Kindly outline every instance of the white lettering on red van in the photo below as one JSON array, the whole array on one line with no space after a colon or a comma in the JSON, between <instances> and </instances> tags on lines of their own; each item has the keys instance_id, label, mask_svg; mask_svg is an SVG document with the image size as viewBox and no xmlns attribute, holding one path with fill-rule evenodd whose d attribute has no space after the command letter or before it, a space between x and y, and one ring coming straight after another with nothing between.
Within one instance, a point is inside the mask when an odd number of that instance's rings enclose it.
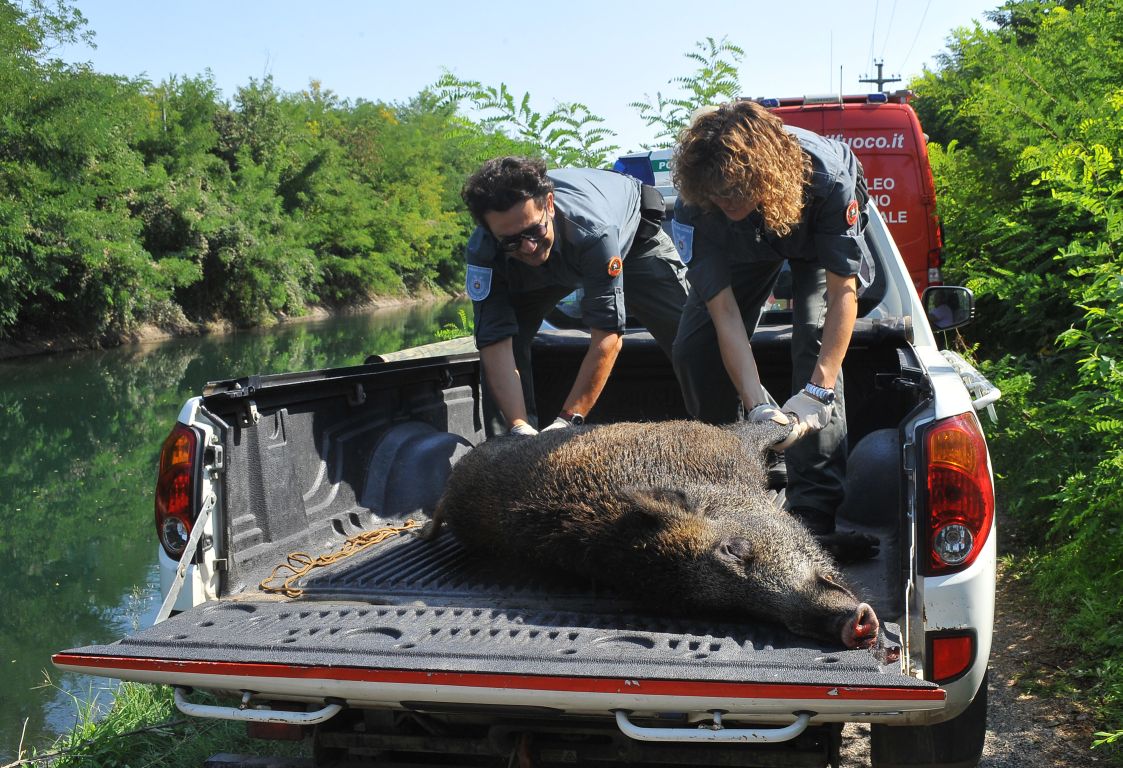
<instances>
[{"instance_id":1,"label":"white lettering on red van","mask_svg":"<svg viewBox=\"0 0 1123 768\"><path fill-rule=\"evenodd\" d=\"M855 151L881 149L901 149L904 145L905 133L877 136L846 136L841 133L827 134L826 137L846 144Z\"/></svg>"},{"instance_id":2,"label":"white lettering on red van","mask_svg":"<svg viewBox=\"0 0 1123 768\"><path fill-rule=\"evenodd\" d=\"M902 210L900 211L888 211L884 212L884 218L888 224L906 224L908 221L908 210Z\"/></svg>"}]
</instances>

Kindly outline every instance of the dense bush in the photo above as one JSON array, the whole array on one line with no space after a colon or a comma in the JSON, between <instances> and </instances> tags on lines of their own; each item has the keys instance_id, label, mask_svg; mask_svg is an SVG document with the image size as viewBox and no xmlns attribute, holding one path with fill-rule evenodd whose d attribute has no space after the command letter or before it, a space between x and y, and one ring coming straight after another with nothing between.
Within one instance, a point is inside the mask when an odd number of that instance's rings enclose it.
<instances>
[{"instance_id":1,"label":"dense bush","mask_svg":"<svg viewBox=\"0 0 1123 768\"><path fill-rule=\"evenodd\" d=\"M86 34L81 14L60 4L0 0L0 201L0 338L77 332L95 339L128 333L140 324L226 319L247 326L306 311L310 304L359 304L377 296L458 290L462 279L461 251L471 225L457 195L464 176L490 155L537 150L458 116L454 105L424 92L406 105L343 101L314 81L304 93L281 93L270 81L251 81L224 102L210 76L174 77L158 84L106 76L50 57L57 43L78 41Z\"/></svg>"},{"instance_id":2,"label":"dense bush","mask_svg":"<svg viewBox=\"0 0 1123 768\"><path fill-rule=\"evenodd\" d=\"M993 13L998 29L958 30L939 68L915 82L922 121L933 138L932 154L946 238L947 275L976 289L980 310L975 326L984 367L1004 391L1002 425L991 438L1001 500L1034 548L1027 559L1039 590L1055 605L1068 606L1058 614L1058 626L1090 660L1084 681L1101 702L1109 731L1123 725L1123 544L1123 236L1123 38L1123 1L1089 0L1081 4L1015 0Z\"/></svg>"}]
</instances>

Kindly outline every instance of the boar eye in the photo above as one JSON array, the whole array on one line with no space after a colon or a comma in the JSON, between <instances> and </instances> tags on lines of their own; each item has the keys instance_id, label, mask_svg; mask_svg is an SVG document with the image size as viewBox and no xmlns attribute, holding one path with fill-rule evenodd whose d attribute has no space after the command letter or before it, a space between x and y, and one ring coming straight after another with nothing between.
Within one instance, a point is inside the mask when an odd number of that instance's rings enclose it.
<instances>
[{"instance_id":1,"label":"boar eye","mask_svg":"<svg viewBox=\"0 0 1123 768\"><path fill-rule=\"evenodd\" d=\"M741 561L746 562L753 559L753 554L751 545L746 539L739 537L724 539L720 544L718 550L719 554L724 558L733 561Z\"/></svg>"}]
</instances>

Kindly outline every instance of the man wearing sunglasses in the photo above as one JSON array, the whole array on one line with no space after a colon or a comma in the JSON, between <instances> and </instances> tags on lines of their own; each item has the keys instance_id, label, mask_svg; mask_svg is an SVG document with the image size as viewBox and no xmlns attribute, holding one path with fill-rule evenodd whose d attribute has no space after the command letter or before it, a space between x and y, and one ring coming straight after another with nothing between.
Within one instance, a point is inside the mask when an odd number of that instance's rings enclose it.
<instances>
[{"instance_id":1,"label":"man wearing sunglasses","mask_svg":"<svg viewBox=\"0 0 1123 768\"><path fill-rule=\"evenodd\" d=\"M467 292L474 305L475 333L486 384L484 402L487 433L536 434L537 420L529 347L544 318L559 301L580 287L582 320L590 330L590 344L560 413L546 429L582 423L601 393L620 350L626 316L631 315L643 323L669 358L686 294L685 270L669 237L661 230L662 199L652 187L644 189L638 180L615 172L587 169L560 169L547 172L544 161L529 158L503 157L488 161L464 183L462 196L478 226L467 244Z\"/></svg>"}]
</instances>

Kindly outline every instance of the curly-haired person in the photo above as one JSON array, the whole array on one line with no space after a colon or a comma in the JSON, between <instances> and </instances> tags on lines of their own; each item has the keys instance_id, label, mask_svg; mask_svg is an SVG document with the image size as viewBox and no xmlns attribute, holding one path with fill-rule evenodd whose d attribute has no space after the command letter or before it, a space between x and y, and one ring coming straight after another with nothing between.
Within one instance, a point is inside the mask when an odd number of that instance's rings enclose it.
<instances>
[{"instance_id":1,"label":"curly-haired person","mask_svg":"<svg viewBox=\"0 0 1123 768\"><path fill-rule=\"evenodd\" d=\"M479 350L485 386L483 402L486 434L536 434L538 422L531 362L531 342L547 314L574 289L581 289L580 314L590 333L590 343L559 414L545 429L560 428L583 422L602 392L621 348L626 318L631 315L642 322L669 358L686 294L685 270L668 235L660 227L665 214L663 198L656 189L623 174L593 169L547 169L541 160L513 156L490 159L466 181L461 195L478 226L467 244L467 293L473 301L476 345Z\"/></svg>"},{"instance_id":2,"label":"curly-haired person","mask_svg":"<svg viewBox=\"0 0 1123 768\"><path fill-rule=\"evenodd\" d=\"M671 165L678 193L671 233L687 270L691 288L673 348L673 361L689 413L710 423L728 423L741 418L794 423L792 434L776 448L783 450L788 474L787 497L790 511L842 558L855 560L873 554L878 541L862 534L835 532L835 513L843 498L847 449L842 364L855 324L859 291L871 282L872 258L863 237L868 195L862 167L847 145L783 123L755 101L738 101L700 112L679 137ZM791 396L779 407L762 385L750 342L764 302L769 298L786 262L790 267L793 327Z\"/></svg>"}]
</instances>

